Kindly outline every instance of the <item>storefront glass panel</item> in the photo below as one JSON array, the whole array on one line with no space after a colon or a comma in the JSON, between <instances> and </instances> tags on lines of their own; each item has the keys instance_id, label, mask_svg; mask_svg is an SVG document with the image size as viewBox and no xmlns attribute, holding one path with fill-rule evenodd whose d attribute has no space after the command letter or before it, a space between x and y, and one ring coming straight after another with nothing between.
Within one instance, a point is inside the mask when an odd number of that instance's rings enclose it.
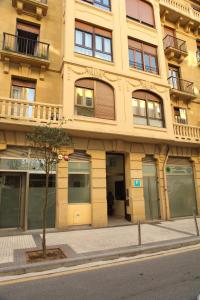
<instances>
[{"instance_id":1,"label":"storefront glass panel","mask_svg":"<svg viewBox=\"0 0 200 300\"><path fill-rule=\"evenodd\" d=\"M168 164L166 170L167 174L168 192L170 210L170 214L172 218L177 217L191 216L196 208L196 197L194 181L193 172L192 166L188 163L187 165Z\"/></svg>"},{"instance_id":2,"label":"storefront glass panel","mask_svg":"<svg viewBox=\"0 0 200 300\"><path fill-rule=\"evenodd\" d=\"M29 186L28 207L28 229L37 229L42 228L43 212L44 203L45 197L45 175L43 174L30 174ZM50 175L49 182L48 204L47 209L47 214L46 227L49 228L54 228L55 226L55 222L56 200L55 179L55 175Z\"/></svg>"},{"instance_id":3,"label":"storefront glass panel","mask_svg":"<svg viewBox=\"0 0 200 300\"><path fill-rule=\"evenodd\" d=\"M20 211L21 207L22 187L22 178L20 175L10 174L1 174L0 177L0 228L19 228L20 226Z\"/></svg>"}]
</instances>

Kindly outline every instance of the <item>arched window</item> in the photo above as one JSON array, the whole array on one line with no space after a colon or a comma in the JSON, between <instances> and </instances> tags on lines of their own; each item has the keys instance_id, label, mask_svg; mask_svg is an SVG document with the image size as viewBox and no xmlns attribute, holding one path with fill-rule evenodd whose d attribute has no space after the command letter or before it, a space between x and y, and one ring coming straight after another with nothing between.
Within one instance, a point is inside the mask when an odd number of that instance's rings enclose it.
<instances>
[{"instance_id":1,"label":"arched window","mask_svg":"<svg viewBox=\"0 0 200 300\"><path fill-rule=\"evenodd\" d=\"M79 80L75 82L75 114L89 117L93 117L111 120L115 120L115 110L114 91L112 87L106 83L101 81L87 78Z\"/></svg>"},{"instance_id":2,"label":"arched window","mask_svg":"<svg viewBox=\"0 0 200 300\"><path fill-rule=\"evenodd\" d=\"M158 96L153 93L141 90L140 90L133 92L132 99L133 116L133 120L134 124L142 125L146 125L158 127L164 127L163 109L162 104L162 99Z\"/></svg>"},{"instance_id":3,"label":"arched window","mask_svg":"<svg viewBox=\"0 0 200 300\"><path fill-rule=\"evenodd\" d=\"M153 8L151 4L148 2L141 0L126 0L126 11L127 17L128 17L135 20L139 22L147 25L153 27L155 27L154 14Z\"/></svg>"}]
</instances>

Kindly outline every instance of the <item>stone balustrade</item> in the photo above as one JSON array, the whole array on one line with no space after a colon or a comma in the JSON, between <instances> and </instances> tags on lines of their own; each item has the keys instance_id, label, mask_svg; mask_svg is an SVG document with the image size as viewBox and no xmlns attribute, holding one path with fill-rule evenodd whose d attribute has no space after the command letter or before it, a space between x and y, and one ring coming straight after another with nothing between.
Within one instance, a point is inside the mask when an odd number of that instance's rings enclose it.
<instances>
[{"instance_id":1,"label":"stone balustrade","mask_svg":"<svg viewBox=\"0 0 200 300\"><path fill-rule=\"evenodd\" d=\"M0 115L1 121L2 123L3 119L8 120L16 120L27 121L31 122L34 121L40 123L48 123L46 122L58 123L63 118L62 113L62 105L51 104L45 103L36 102L32 102L24 100L17 99L5 98L0 97Z\"/></svg>"},{"instance_id":2,"label":"stone balustrade","mask_svg":"<svg viewBox=\"0 0 200 300\"><path fill-rule=\"evenodd\" d=\"M193 8L189 2L190 1L182 0L160 0L160 5L162 5L166 7L167 8L174 10L183 15L189 18L198 22L200 22L200 12L194 9Z\"/></svg>"},{"instance_id":3,"label":"stone balustrade","mask_svg":"<svg viewBox=\"0 0 200 300\"><path fill-rule=\"evenodd\" d=\"M174 134L176 139L183 140L183 141L188 140L190 142L199 142L200 140L200 127L190 126L188 125L175 123L174 126Z\"/></svg>"}]
</instances>

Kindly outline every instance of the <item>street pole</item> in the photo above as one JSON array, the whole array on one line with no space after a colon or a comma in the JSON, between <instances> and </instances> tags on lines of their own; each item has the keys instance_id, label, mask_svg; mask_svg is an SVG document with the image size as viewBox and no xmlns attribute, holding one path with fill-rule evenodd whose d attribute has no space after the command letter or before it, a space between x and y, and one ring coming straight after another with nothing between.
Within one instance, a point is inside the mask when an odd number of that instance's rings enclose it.
<instances>
[{"instance_id":1,"label":"street pole","mask_svg":"<svg viewBox=\"0 0 200 300\"><path fill-rule=\"evenodd\" d=\"M200 235L199 232L198 224L196 214L196 209L194 209L193 212L194 221L196 230L196 235L199 236Z\"/></svg>"},{"instance_id":2,"label":"street pole","mask_svg":"<svg viewBox=\"0 0 200 300\"><path fill-rule=\"evenodd\" d=\"M141 246L142 245L141 236L141 223L139 219L138 222L138 246Z\"/></svg>"}]
</instances>

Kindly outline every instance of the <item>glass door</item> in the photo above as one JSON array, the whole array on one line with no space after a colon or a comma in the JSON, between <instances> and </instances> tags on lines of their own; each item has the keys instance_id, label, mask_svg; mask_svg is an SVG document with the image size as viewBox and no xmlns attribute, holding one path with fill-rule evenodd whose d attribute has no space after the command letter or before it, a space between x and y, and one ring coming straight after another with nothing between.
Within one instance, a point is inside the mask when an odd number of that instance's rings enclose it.
<instances>
[{"instance_id":1,"label":"glass door","mask_svg":"<svg viewBox=\"0 0 200 300\"><path fill-rule=\"evenodd\" d=\"M169 83L173 89L181 90L179 89L181 89L180 84L180 75L179 68L173 67L170 66L169 69Z\"/></svg>"},{"instance_id":2,"label":"glass door","mask_svg":"<svg viewBox=\"0 0 200 300\"><path fill-rule=\"evenodd\" d=\"M160 204L158 192L157 177L156 166L155 161L149 161L151 160L147 161L143 161L143 175L144 191L145 207L145 211L146 219L149 220L156 220L160 219Z\"/></svg>"},{"instance_id":3,"label":"glass door","mask_svg":"<svg viewBox=\"0 0 200 300\"><path fill-rule=\"evenodd\" d=\"M20 214L21 209L22 187L22 176L18 174L0 174L0 228L19 228L20 226Z\"/></svg>"}]
</instances>

